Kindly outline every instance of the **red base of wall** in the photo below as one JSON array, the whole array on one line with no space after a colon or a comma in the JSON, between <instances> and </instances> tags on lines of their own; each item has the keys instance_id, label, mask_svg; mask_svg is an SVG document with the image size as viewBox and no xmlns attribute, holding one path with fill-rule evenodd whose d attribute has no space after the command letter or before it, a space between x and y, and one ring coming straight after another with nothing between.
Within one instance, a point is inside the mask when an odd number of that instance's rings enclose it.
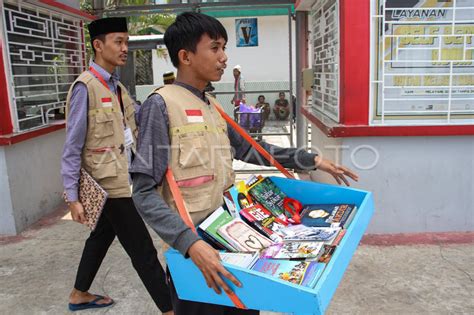
<instances>
[{"instance_id":1,"label":"red base of wall","mask_svg":"<svg viewBox=\"0 0 474 315\"><path fill-rule=\"evenodd\" d=\"M303 107L301 109L302 114L313 124L319 128L327 137L359 137L382 136L451 136L474 135L474 125L451 125L429 126L378 126L356 125L338 125L330 126L326 124L313 114L310 109Z\"/></svg>"},{"instance_id":2,"label":"red base of wall","mask_svg":"<svg viewBox=\"0 0 474 315\"><path fill-rule=\"evenodd\" d=\"M5 135L0 136L0 146L5 146L10 145L31 139L40 136L59 130L64 129L65 127L65 123L61 123L56 125L51 125L46 127L31 131L19 134Z\"/></svg>"},{"instance_id":3,"label":"red base of wall","mask_svg":"<svg viewBox=\"0 0 474 315\"><path fill-rule=\"evenodd\" d=\"M418 233L396 234L379 234L381 235L372 234L364 235L361 244L368 245L384 246L405 245L414 245L425 244L429 245L450 244L467 244L474 243L474 232L443 232L438 233Z\"/></svg>"}]
</instances>

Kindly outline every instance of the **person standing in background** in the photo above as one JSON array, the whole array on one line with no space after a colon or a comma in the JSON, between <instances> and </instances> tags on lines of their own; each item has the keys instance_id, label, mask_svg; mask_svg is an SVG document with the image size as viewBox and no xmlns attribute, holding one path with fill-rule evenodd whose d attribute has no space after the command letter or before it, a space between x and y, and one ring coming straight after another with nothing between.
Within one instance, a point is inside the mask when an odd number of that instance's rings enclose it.
<instances>
[{"instance_id":1,"label":"person standing in background","mask_svg":"<svg viewBox=\"0 0 474 315\"><path fill-rule=\"evenodd\" d=\"M175 75L173 71L169 71L164 73L163 74L163 82L165 85L169 84L173 84L175 80Z\"/></svg>"},{"instance_id":2,"label":"person standing in background","mask_svg":"<svg viewBox=\"0 0 474 315\"><path fill-rule=\"evenodd\" d=\"M234 83L234 94L233 98L231 102L234 106L234 120L238 121L237 120L237 112L239 111L239 107L241 103L246 103L245 92L245 82L243 77L241 74L241 67L240 65L236 65L233 69Z\"/></svg>"}]
</instances>

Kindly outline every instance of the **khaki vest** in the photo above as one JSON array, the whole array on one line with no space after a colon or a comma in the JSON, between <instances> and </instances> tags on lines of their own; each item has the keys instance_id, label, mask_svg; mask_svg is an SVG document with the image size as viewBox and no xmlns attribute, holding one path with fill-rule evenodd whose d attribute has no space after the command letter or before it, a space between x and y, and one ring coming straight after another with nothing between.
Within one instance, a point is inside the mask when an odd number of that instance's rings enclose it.
<instances>
[{"instance_id":1,"label":"khaki vest","mask_svg":"<svg viewBox=\"0 0 474 315\"><path fill-rule=\"evenodd\" d=\"M223 191L234 184L235 176L232 166L233 157L227 131L227 124L214 107L221 105L211 95L206 95L210 102L210 106L184 87L176 85L166 85L155 90L152 94L160 94L165 101L169 118L170 154L169 166L173 172L177 182L188 180L203 176L212 176L213 180L194 187L180 187L186 207L194 223L198 224L223 203ZM175 203L166 180L158 190L170 207L176 209ZM202 120L191 117L185 112L200 110L202 114Z\"/></svg>"},{"instance_id":2,"label":"khaki vest","mask_svg":"<svg viewBox=\"0 0 474 315\"><path fill-rule=\"evenodd\" d=\"M68 94L66 104L66 116L69 110L70 102L72 90L76 82L82 82L87 86L89 103L88 114L88 125L85 143L82 153L82 167L107 191L109 198L131 197L131 193L129 179L127 150L124 149L124 119L117 96L108 89L104 87L98 79L87 70L79 76L71 87ZM134 152L138 130L135 121L135 114L134 103L128 94L125 87L119 82L125 115L125 124L131 128L134 139L134 145L132 149ZM111 99L111 106L110 103L103 106L104 99Z\"/></svg>"}]
</instances>

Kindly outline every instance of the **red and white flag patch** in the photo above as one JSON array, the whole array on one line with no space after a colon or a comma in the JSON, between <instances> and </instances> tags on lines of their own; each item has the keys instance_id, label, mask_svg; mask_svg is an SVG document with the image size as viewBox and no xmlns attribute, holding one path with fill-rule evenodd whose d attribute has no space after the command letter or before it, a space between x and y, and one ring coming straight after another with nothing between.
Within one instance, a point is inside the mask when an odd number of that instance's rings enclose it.
<instances>
[{"instance_id":1,"label":"red and white flag patch","mask_svg":"<svg viewBox=\"0 0 474 315\"><path fill-rule=\"evenodd\" d=\"M186 115L189 123L195 123L204 122L203 118L202 111L198 109L194 110L185 110Z\"/></svg>"},{"instance_id":2,"label":"red and white flag patch","mask_svg":"<svg viewBox=\"0 0 474 315\"><path fill-rule=\"evenodd\" d=\"M110 98L101 98L102 107L111 107L113 106L112 101L112 99Z\"/></svg>"}]
</instances>

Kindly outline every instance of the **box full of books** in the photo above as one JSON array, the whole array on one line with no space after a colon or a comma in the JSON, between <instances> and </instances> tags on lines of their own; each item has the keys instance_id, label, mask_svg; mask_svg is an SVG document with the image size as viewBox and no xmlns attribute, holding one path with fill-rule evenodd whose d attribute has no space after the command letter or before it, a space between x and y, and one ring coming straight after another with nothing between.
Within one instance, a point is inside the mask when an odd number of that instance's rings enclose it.
<instances>
[{"instance_id":1,"label":"box full of books","mask_svg":"<svg viewBox=\"0 0 474 315\"><path fill-rule=\"evenodd\" d=\"M196 227L199 235L212 246L219 250L223 265L242 283L242 287L238 287L226 281L247 309L251 309L298 314L323 314L327 308L362 237L369 223L374 210L371 192L346 187L275 177L253 176L246 181L238 183L223 194L224 205L215 211ZM206 285L204 277L190 259L186 259L176 250L170 249L165 254L174 284L181 299L231 306L235 305L225 293L219 295Z\"/></svg>"}]
</instances>

